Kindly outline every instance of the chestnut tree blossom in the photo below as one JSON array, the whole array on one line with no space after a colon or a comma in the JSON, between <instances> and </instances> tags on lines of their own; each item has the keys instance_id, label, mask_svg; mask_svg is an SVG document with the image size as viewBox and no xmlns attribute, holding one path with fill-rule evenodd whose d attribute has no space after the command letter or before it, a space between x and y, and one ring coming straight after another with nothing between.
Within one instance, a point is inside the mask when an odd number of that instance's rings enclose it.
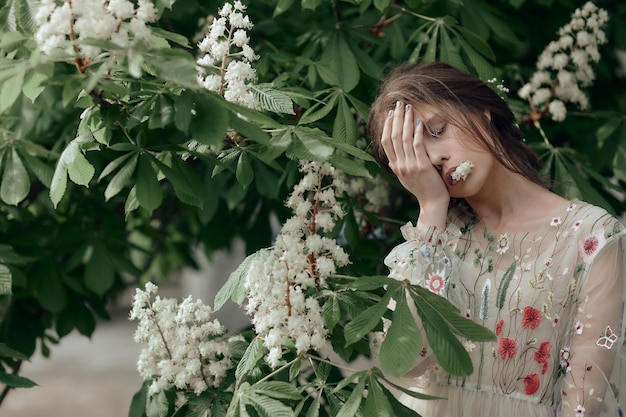
<instances>
[{"instance_id":1,"label":"chestnut tree blossom","mask_svg":"<svg viewBox=\"0 0 626 417\"><path fill-rule=\"evenodd\" d=\"M190 295L179 304L176 299L162 298L157 295L158 287L151 283L147 283L144 290L137 288L133 300L133 305L130 315L130 320L137 320L138 324L134 337L135 342L145 344L140 354L137 365L139 373L145 381L152 381L147 393L154 395L172 388L192 392L199 395L210 387L218 387L222 379L234 365L229 341L221 338L227 331L217 320L211 320L212 309L200 300L193 300Z\"/></svg>"},{"instance_id":2,"label":"chestnut tree blossom","mask_svg":"<svg viewBox=\"0 0 626 417\"><path fill-rule=\"evenodd\" d=\"M593 2L587 2L582 8L576 9L572 16L572 20L559 30L559 39L548 44L537 60L536 71L528 82L518 91L519 97L529 101L532 111L530 118L533 123L548 112L554 121L564 121L567 111L565 103L571 103L577 105L582 111L588 108L588 99L582 89L591 85L596 77L591 64L600 61L600 55L598 47L606 42L606 37L602 28L608 20L608 14L606 10L598 8Z\"/></svg>"},{"instance_id":3,"label":"chestnut tree blossom","mask_svg":"<svg viewBox=\"0 0 626 417\"><path fill-rule=\"evenodd\" d=\"M250 83L256 82L256 73L251 63L259 58L249 44L250 39L247 33L253 26L248 16L244 14L246 7L238 0L232 3L226 2L209 26L207 35L197 44L202 56L196 61L198 68L198 81L200 85L211 91L216 91L227 100L241 104L251 108L257 108L257 103L250 88Z\"/></svg>"},{"instance_id":4,"label":"chestnut tree blossom","mask_svg":"<svg viewBox=\"0 0 626 417\"><path fill-rule=\"evenodd\" d=\"M269 351L266 360L270 366L277 367L282 356L282 347L291 340L299 355L311 349L320 349L325 343L327 334L320 304L317 298L319 291L327 288L326 279L341 267L349 263L348 256L335 240L322 235L334 229L337 219L343 217L344 211L337 202L337 195L346 189L345 183L337 177L335 168L328 163L302 162L299 169L304 175L287 200L286 205L295 214L285 222L273 246L265 255L254 260L249 268L244 284L248 292L247 312L251 315L256 333L263 339L265 348Z\"/></svg>"},{"instance_id":5,"label":"chestnut tree blossom","mask_svg":"<svg viewBox=\"0 0 626 417\"><path fill-rule=\"evenodd\" d=\"M34 37L40 51L46 56L58 55L81 59L77 63L80 71L102 53L102 47L80 42L88 40L96 40L109 41L121 48L127 48L137 41L141 40L148 41L150 37L149 23L155 22L157 18L157 10L151 0L139 0L136 4L128 0L66 0L59 2L52 0L41 0L34 16L34 20L38 28Z\"/></svg>"}]
</instances>

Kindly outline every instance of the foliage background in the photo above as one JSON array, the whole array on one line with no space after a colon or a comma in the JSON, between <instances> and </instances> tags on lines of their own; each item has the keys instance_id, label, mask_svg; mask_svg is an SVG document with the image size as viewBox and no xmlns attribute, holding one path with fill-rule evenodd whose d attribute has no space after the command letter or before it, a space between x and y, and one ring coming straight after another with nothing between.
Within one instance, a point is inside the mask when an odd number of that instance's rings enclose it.
<instances>
[{"instance_id":1,"label":"foliage background","mask_svg":"<svg viewBox=\"0 0 626 417\"><path fill-rule=\"evenodd\" d=\"M273 214L283 221L288 215L282 203L298 176L297 159L328 160L351 175L381 174L370 158L347 145L366 144L363 125L380 79L389 68L406 61L440 60L461 66L485 79L496 76L510 89L509 100L522 119L527 107L514 93L532 75L538 54L583 2L566 0L466 0L432 1L410 0L256 0L246 5L254 26L251 43L261 60L255 62L259 83L270 83L293 101L293 114L246 110L198 87L195 82L196 44L206 32L207 17L223 5L221 1L157 0L161 16L153 31L159 48L137 45L132 53L92 64L83 74L70 62L46 62L35 52L33 14L37 3L26 0L7 0L0 9L0 283L0 381L14 386L29 386L32 382L16 377L21 362L39 349L49 355L50 346L75 329L88 337L95 331L97 318L107 318L106 306L126 287L168 276L171 271L194 264L192 253L199 247L208 254L228 246L236 236L244 238L248 254L271 244L273 234L269 219ZM621 196L626 180L626 82L619 54L626 54L626 3L608 0L595 2L611 15L594 86L588 90L592 111L569 111L565 122L541 121L552 146L546 146L536 129L522 124L528 143L535 147L546 163L546 172L559 192L598 204L619 215L625 211L626 204ZM355 275L382 273L381 259L398 238L397 225L417 217L416 202L388 178L392 193L386 211L361 217L349 213L342 226L352 264L347 273ZM61 173L67 184L54 176L62 153L71 146L77 153ZM128 57L143 56L142 78L130 76ZM365 202L358 198L349 203L358 212ZM276 97L269 97L265 107L277 110ZM188 143L192 139L205 146L189 151ZM90 117L80 117L89 108Z\"/></svg>"}]
</instances>

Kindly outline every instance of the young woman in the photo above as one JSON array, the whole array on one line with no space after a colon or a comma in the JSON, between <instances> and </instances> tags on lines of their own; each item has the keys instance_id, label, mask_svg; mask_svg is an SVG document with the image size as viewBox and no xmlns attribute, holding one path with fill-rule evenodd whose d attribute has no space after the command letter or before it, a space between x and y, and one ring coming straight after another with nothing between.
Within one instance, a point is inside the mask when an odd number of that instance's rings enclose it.
<instances>
[{"instance_id":1,"label":"young woman","mask_svg":"<svg viewBox=\"0 0 626 417\"><path fill-rule=\"evenodd\" d=\"M617 400L619 385L608 382L620 378L618 352L623 348L624 262L624 227L603 209L576 199L568 201L546 189L539 176L537 156L523 143L523 137L506 102L482 81L440 62L399 67L386 78L369 116L369 134L381 163L395 174L403 186L417 198L421 210L415 227L409 223L401 228L405 242L393 249L385 260L391 276L425 286L449 299L466 316L490 329L497 335L497 342L466 344L474 366L474 373L467 377L453 377L444 373L426 347L423 360L407 378L407 384L422 392L447 399L421 401L405 395L402 401L425 417L501 417L622 415Z\"/></svg>"}]
</instances>

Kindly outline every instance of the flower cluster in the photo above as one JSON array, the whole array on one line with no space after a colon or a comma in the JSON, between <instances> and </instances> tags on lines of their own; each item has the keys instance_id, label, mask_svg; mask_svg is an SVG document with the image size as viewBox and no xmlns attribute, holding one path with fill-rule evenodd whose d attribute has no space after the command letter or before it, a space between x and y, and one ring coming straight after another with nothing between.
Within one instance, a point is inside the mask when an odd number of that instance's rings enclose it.
<instances>
[{"instance_id":1,"label":"flower cluster","mask_svg":"<svg viewBox=\"0 0 626 417\"><path fill-rule=\"evenodd\" d=\"M257 102L252 93L249 83L256 81L256 73L250 63L259 58L248 44L250 40L246 31L254 27L248 16L243 14L247 8L238 0L233 3L225 3L209 26L208 32L198 45L202 55L196 62L198 66L198 81L200 85L211 91L216 91L227 100L241 104L251 108L257 108Z\"/></svg>"},{"instance_id":2,"label":"flower cluster","mask_svg":"<svg viewBox=\"0 0 626 417\"><path fill-rule=\"evenodd\" d=\"M140 374L145 381L152 380L148 394L153 395L172 388L193 392L198 395L211 387L218 387L228 370L234 366L229 341L218 338L226 333L226 329L216 320L211 320L212 309L199 300L193 301L190 295L179 304L176 299L164 299L157 295L158 287L150 282L145 287L145 291L138 288L133 298L133 307L130 313L130 319L139 321L134 338L135 342L147 344L140 354L137 366Z\"/></svg>"},{"instance_id":3,"label":"flower cluster","mask_svg":"<svg viewBox=\"0 0 626 417\"><path fill-rule=\"evenodd\" d=\"M559 40L550 42L538 58L537 69L528 83L523 86L518 92L519 97L529 101L533 112L531 118L534 122L548 112L554 121L563 121L566 116L565 102L569 102L584 110L588 107L588 99L581 89L592 84L595 78L595 74L590 62L598 62L600 58L598 46L606 42L606 37L602 28L608 20L608 14L605 9L600 9L591 2L587 2L583 7L575 11L570 22L559 30Z\"/></svg>"},{"instance_id":4,"label":"flower cluster","mask_svg":"<svg viewBox=\"0 0 626 417\"><path fill-rule=\"evenodd\" d=\"M54 0L42 0L34 16L34 20L38 27L35 38L39 48L44 55L52 55L56 53L66 54L86 61L85 66L103 51L99 46L83 44L75 42L92 39L109 41L123 48L130 46L132 42L139 40L148 40L150 36L150 31L146 24L156 21L157 11L153 3L149 0L138 0L136 8L134 3L128 0L65 0L60 4Z\"/></svg>"},{"instance_id":5,"label":"flower cluster","mask_svg":"<svg viewBox=\"0 0 626 417\"><path fill-rule=\"evenodd\" d=\"M273 367L277 367L282 356L282 347L290 341L294 343L298 354L323 347L327 333L324 324L321 307L317 298L319 291L327 287L326 279L339 268L349 263L348 256L335 240L321 235L334 229L337 220L343 216L344 212L336 200L336 193L345 190L345 184L336 177L336 169L327 163L302 162L299 169L304 175L286 202L286 206L295 214L285 222L274 244L265 257L254 260L249 268L244 285L248 292L247 312L251 315L256 332L264 341L264 346L270 351L265 360Z\"/></svg>"}]
</instances>

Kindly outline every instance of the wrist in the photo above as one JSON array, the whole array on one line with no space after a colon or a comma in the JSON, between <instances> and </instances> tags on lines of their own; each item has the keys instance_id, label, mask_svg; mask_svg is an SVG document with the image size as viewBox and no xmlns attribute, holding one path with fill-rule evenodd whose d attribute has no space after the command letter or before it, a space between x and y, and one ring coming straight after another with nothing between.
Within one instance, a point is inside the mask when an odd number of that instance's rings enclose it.
<instances>
[{"instance_id":1,"label":"wrist","mask_svg":"<svg viewBox=\"0 0 626 417\"><path fill-rule=\"evenodd\" d=\"M418 219L418 223L425 225L438 227L445 228L447 221L447 216L448 210L449 200L444 202L440 202L435 204L424 205L420 205L420 211Z\"/></svg>"}]
</instances>

